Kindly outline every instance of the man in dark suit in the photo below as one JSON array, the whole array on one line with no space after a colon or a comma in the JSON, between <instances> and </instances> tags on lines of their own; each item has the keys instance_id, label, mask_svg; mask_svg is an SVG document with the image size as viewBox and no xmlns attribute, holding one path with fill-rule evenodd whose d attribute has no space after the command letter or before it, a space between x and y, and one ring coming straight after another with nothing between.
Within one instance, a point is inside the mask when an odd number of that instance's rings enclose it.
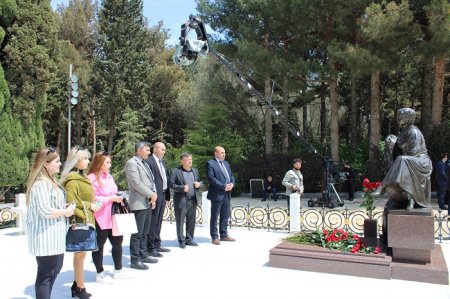
<instances>
[{"instance_id":1,"label":"man in dark suit","mask_svg":"<svg viewBox=\"0 0 450 299\"><path fill-rule=\"evenodd\" d=\"M197 204L201 201L201 196L199 190L201 184L200 183L197 169L192 168L192 155L187 153L180 154L180 162L181 166L173 169L170 178L170 186L174 192L173 196L173 200L175 215L177 236L180 248L185 249L186 245L191 246L198 246L198 244L193 240L195 227L196 213ZM184 235L183 230L184 221L186 224L186 236Z\"/></svg>"},{"instance_id":2,"label":"man in dark suit","mask_svg":"<svg viewBox=\"0 0 450 299\"><path fill-rule=\"evenodd\" d=\"M131 263L130 267L141 270L147 270L149 267L143 263L156 263L158 260L150 258L147 248L147 236L150 229L151 217L152 216L151 209L155 207L157 196L155 188L154 179L152 172L144 160L147 159L150 153L150 145L146 142L142 141L135 145L136 155L129 160L125 166L125 172L128 184L129 192L129 205L131 210L135 216L138 232L130 236L130 253Z\"/></svg>"},{"instance_id":3,"label":"man in dark suit","mask_svg":"<svg viewBox=\"0 0 450 299\"><path fill-rule=\"evenodd\" d=\"M214 158L208 161L206 165L207 175L209 185L207 197L211 202L210 234L212 238L212 244L219 245L221 241L235 241L235 239L229 236L227 231L229 216L230 218L231 200L231 191L234 187L235 181L228 162L225 159L225 150L222 146L217 146L214 151ZM219 233L217 229L217 222L218 218L220 219L219 228ZM220 235L220 242L219 240L219 234Z\"/></svg>"},{"instance_id":4,"label":"man in dark suit","mask_svg":"<svg viewBox=\"0 0 450 299\"><path fill-rule=\"evenodd\" d=\"M153 147L153 152L146 161L151 170L154 175L157 195L156 206L152 211L152 216L149 234L147 239L149 255L153 257L162 257L161 252L170 252L170 249L161 247L161 239L160 235L163 216L166 204L166 201L170 201L170 194L167 171L162 160L165 154L166 148L162 142L156 142Z\"/></svg>"},{"instance_id":5,"label":"man in dark suit","mask_svg":"<svg viewBox=\"0 0 450 299\"><path fill-rule=\"evenodd\" d=\"M448 157L447 153L444 153L440 155L440 160L436 163L437 181L437 192L438 202L439 208L443 210L447 210L448 206L446 202L446 194L447 188L449 181L446 170L447 170L447 166L446 163L448 159Z\"/></svg>"}]
</instances>

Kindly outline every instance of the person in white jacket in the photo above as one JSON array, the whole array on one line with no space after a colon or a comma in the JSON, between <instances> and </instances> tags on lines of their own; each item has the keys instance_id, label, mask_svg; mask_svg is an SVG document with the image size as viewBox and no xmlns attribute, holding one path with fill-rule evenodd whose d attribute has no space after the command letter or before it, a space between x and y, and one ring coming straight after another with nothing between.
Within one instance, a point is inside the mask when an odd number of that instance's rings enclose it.
<instances>
[{"instance_id":1,"label":"person in white jacket","mask_svg":"<svg viewBox=\"0 0 450 299\"><path fill-rule=\"evenodd\" d=\"M294 159L293 164L293 169L287 171L282 181L282 186L283 184L286 188L286 195L289 195L295 192L301 194L304 192L303 177L303 176L300 170L302 164L302 160L297 158L298 159Z\"/></svg>"}]
</instances>

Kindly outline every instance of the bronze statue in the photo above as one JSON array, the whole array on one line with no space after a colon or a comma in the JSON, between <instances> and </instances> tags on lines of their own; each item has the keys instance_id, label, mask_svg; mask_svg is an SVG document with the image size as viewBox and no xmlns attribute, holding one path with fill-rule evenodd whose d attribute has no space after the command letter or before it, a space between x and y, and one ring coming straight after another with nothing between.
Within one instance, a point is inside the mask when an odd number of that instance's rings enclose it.
<instances>
[{"instance_id":1,"label":"bronze statue","mask_svg":"<svg viewBox=\"0 0 450 299\"><path fill-rule=\"evenodd\" d=\"M387 192L389 199L384 209L383 218L383 231L384 239L387 240L387 215L390 209L404 209L411 211L416 208L427 208L431 207L431 187L430 178L432 171L432 162L427 153L424 136L414 124L416 114L414 110L410 108L402 108L398 110L397 120L401 131L393 149L393 162L382 182L381 193Z\"/></svg>"},{"instance_id":2,"label":"bronze statue","mask_svg":"<svg viewBox=\"0 0 450 299\"><path fill-rule=\"evenodd\" d=\"M398 110L397 120L401 131L396 143L401 153L395 159L382 182L382 187L399 208L406 207L407 210L411 210L415 207L420 208L426 208L431 206L431 191L430 178L432 171L432 162L428 155L424 137L420 130L414 125L415 117L415 111L410 108L403 108Z\"/></svg>"}]
</instances>

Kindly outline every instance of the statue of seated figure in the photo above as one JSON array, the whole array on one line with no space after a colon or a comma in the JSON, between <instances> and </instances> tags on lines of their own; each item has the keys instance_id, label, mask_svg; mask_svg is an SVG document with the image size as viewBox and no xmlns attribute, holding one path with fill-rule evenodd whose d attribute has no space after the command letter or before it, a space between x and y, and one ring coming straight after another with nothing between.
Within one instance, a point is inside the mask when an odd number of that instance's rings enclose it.
<instances>
[{"instance_id":1,"label":"statue of seated figure","mask_svg":"<svg viewBox=\"0 0 450 299\"><path fill-rule=\"evenodd\" d=\"M387 192L389 198L384 209L383 218L383 234L382 239L387 242L387 215L391 209L405 209L410 211L416 208L427 208L431 207L431 184L430 179L432 171L432 163L427 153L424 136L414 124L416 114L414 110L410 108L402 108L398 110L397 120L401 131L392 150L392 154L393 162L382 182L381 193Z\"/></svg>"},{"instance_id":2,"label":"statue of seated figure","mask_svg":"<svg viewBox=\"0 0 450 299\"><path fill-rule=\"evenodd\" d=\"M415 208L426 208L431 207L431 191L430 178L432 171L432 162L427 153L424 136L414 124L416 114L414 110L410 108L400 108L398 112L397 118L399 126L401 130L394 147L394 160L382 182L382 190L386 192L389 198L392 202L392 208L394 208L411 210Z\"/></svg>"}]
</instances>

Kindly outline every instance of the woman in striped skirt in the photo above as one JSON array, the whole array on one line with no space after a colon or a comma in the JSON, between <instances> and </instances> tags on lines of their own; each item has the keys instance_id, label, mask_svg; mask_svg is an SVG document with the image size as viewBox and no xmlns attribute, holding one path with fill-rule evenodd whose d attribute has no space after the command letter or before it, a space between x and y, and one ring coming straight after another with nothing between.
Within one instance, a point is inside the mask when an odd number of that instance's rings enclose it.
<instances>
[{"instance_id":1,"label":"woman in striped skirt","mask_svg":"<svg viewBox=\"0 0 450 299\"><path fill-rule=\"evenodd\" d=\"M63 188L56 183L55 174L59 173L61 164L59 154L51 147L45 147L38 150L37 154L28 178L27 187L27 204L28 208L27 217L28 243L29 252L36 257L38 269L35 284L36 299L50 299L51 293L54 282L62 267L65 249L65 237L68 229L66 217L69 217L74 214L74 206L66 206L65 193Z\"/></svg>"}]
</instances>

